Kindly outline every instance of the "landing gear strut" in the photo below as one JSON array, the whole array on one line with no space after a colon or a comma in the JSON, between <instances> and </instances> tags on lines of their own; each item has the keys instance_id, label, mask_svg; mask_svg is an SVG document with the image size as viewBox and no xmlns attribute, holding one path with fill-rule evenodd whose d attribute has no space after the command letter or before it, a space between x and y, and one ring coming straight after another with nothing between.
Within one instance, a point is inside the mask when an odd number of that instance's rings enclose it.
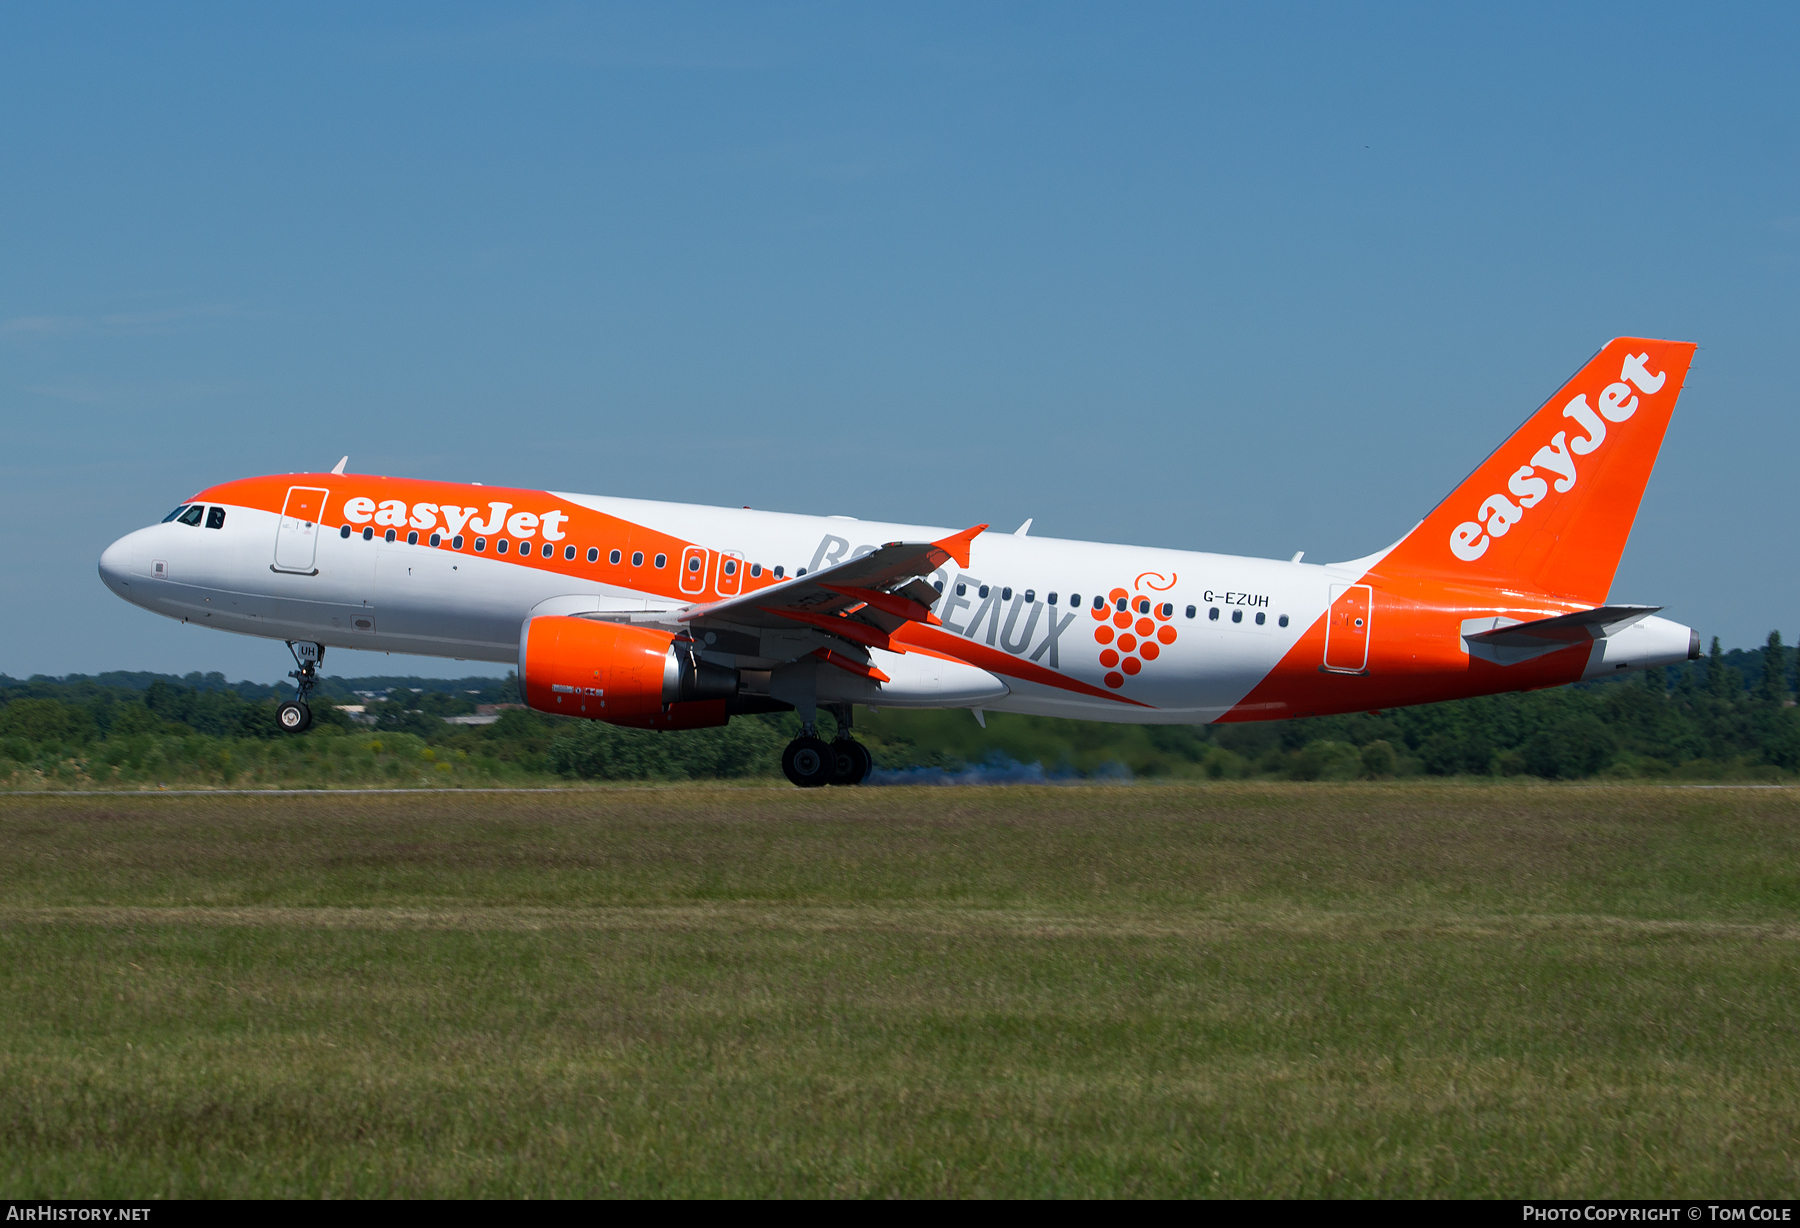
<instances>
[{"instance_id":1,"label":"landing gear strut","mask_svg":"<svg viewBox=\"0 0 1800 1228\"><path fill-rule=\"evenodd\" d=\"M284 732L297 733L306 730L312 722L312 714L306 701L317 684L317 669L324 655L324 646L313 642L288 642L287 644L298 668L287 675L296 680L296 699L282 703L277 710L277 723Z\"/></svg>"},{"instance_id":2,"label":"landing gear strut","mask_svg":"<svg viewBox=\"0 0 1800 1228\"><path fill-rule=\"evenodd\" d=\"M833 785L856 785L864 780L874 765L869 750L851 736L851 705L834 705L832 711L837 718L838 735L829 745L817 737L816 729L810 721L803 724L801 737L790 743L783 755L783 771L795 785L805 788Z\"/></svg>"}]
</instances>

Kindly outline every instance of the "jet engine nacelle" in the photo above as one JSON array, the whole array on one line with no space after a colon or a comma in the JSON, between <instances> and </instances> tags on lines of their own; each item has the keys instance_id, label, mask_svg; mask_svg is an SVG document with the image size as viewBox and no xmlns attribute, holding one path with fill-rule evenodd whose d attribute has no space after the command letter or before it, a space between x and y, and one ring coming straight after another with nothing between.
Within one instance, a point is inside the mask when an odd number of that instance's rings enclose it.
<instances>
[{"instance_id":1,"label":"jet engine nacelle","mask_svg":"<svg viewBox=\"0 0 1800 1228\"><path fill-rule=\"evenodd\" d=\"M518 680L527 705L540 711L648 728L694 728L727 723L726 701L738 693L738 676L735 670L700 660L691 642L659 629L567 616L543 616L527 619L521 630Z\"/></svg>"}]
</instances>

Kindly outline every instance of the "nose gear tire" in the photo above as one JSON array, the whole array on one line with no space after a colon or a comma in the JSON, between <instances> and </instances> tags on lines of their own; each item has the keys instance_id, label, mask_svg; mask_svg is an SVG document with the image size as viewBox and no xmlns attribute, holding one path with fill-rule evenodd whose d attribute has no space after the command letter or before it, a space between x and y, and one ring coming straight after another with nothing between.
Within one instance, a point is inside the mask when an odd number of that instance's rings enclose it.
<instances>
[{"instance_id":1,"label":"nose gear tire","mask_svg":"<svg viewBox=\"0 0 1800 1228\"><path fill-rule=\"evenodd\" d=\"M309 706L302 703L290 701L280 705L277 711L277 722L282 731L292 733L302 732L310 726L312 718Z\"/></svg>"},{"instance_id":2,"label":"nose gear tire","mask_svg":"<svg viewBox=\"0 0 1800 1228\"><path fill-rule=\"evenodd\" d=\"M784 751L782 759L783 771L792 783L803 788L819 787L830 783L833 773L834 757L830 747L820 739L812 737L801 737L791 742Z\"/></svg>"}]
</instances>

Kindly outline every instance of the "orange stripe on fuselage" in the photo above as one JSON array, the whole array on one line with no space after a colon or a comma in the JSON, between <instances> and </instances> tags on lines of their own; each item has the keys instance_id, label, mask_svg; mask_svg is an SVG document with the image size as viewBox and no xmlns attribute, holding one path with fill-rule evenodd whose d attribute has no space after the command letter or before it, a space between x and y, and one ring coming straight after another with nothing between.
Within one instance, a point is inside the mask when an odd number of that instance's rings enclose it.
<instances>
[{"instance_id":1,"label":"orange stripe on fuselage","mask_svg":"<svg viewBox=\"0 0 1800 1228\"><path fill-rule=\"evenodd\" d=\"M479 534L489 538L489 549L478 554L472 547L477 531L463 525L464 547L459 553L584 580L610 584L680 603L694 600L679 590L679 566L684 548L698 544L559 498L545 491L363 475L299 474L256 477L223 483L198 493L193 500L256 508L279 515L291 485L318 487L330 491L319 523L334 529L349 522L344 515L345 501L361 496L376 501L401 501L410 510L422 503L476 508L473 519L486 520L494 503L509 504L508 513L559 511L566 517L552 558L541 558L542 536L535 530L530 538L501 531ZM749 593L780 584L765 567L762 577L751 577L744 568L740 592ZM514 548L504 555L495 554L493 540L500 538L531 542L531 555L523 556ZM378 525L372 520L350 526L357 531L370 526L379 534L394 526L401 541L415 525ZM440 513L435 523L445 542L438 549L451 550L449 528ZM594 564L585 560L588 547L598 547L601 556ZM641 567L630 566L631 554L642 551L645 560ZM717 552L709 551L706 575L712 577ZM575 560L562 558L565 545L577 546ZM652 565L656 554L666 555L667 565L659 570ZM612 548L622 551L619 565L607 561ZM422 546L432 530L420 528Z\"/></svg>"},{"instance_id":2,"label":"orange stripe on fuselage","mask_svg":"<svg viewBox=\"0 0 1800 1228\"><path fill-rule=\"evenodd\" d=\"M938 628L908 622L889 636L895 646L973 665L999 676L1016 678L1092 697L1101 698L1131 706L1154 707L1140 701L1084 683L1000 650L964 638Z\"/></svg>"},{"instance_id":3,"label":"orange stripe on fuselage","mask_svg":"<svg viewBox=\"0 0 1800 1228\"><path fill-rule=\"evenodd\" d=\"M1351 674L1324 671L1328 611L1319 617L1282 659L1220 722L1233 722L1337 714L1563 685L1581 678L1592 646L1583 644L1505 667L1467 655L1461 640L1462 621L1498 615L1525 621L1568 613L1586 607L1538 595L1502 591L1453 583L1432 575L1384 576L1379 564L1356 582L1372 586L1368 664L1365 673Z\"/></svg>"}]
</instances>

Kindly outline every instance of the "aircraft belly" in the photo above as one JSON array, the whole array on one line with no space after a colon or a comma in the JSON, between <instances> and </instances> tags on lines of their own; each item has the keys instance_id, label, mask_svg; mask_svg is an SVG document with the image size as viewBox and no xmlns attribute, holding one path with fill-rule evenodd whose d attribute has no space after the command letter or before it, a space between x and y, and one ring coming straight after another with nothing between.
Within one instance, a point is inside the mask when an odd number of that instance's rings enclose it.
<instances>
[{"instance_id":1,"label":"aircraft belly","mask_svg":"<svg viewBox=\"0 0 1800 1228\"><path fill-rule=\"evenodd\" d=\"M1009 693L1009 684L988 671L967 663L920 652L898 654L877 649L870 652L873 664L889 677L880 685L833 668L821 668L819 678L822 694L839 695L879 706L930 708L974 706L997 702Z\"/></svg>"}]
</instances>

